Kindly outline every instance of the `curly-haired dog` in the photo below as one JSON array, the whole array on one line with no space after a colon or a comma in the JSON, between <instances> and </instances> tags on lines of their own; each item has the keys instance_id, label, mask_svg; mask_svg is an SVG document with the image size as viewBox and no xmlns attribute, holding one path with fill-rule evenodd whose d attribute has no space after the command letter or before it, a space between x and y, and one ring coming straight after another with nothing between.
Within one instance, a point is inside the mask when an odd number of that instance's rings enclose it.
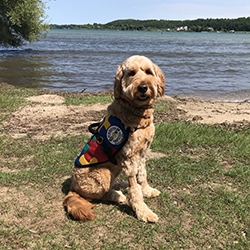
<instances>
[{"instance_id":1,"label":"curly-haired dog","mask_svg":"<svg viewBox=\"0 0 250 250\"><path fill-rule=\"evenodd\" d=\"M143 197L154 197L160 194L158 190L149 186L145 167L147 152L152 142L155 131L153 120L153 105L155 98L164 94L165 78L163 73L160 68L149 59L143 56L139 56L135 55L130 57L126 60L118 67L114 83L114 101L108 106L106 120L101 123L104 128L111 119L116 119L117 125L106 128L105 132L109 141L104 142L102 135L100 135L102 127L98 126L98 131L92 132L96 135L87 143L82 152L78 157L72 172L72 181L70 189L71 190L65 198L63 204L69 215L78 220L93 220L95 216L91 200L102 200L129 204L135 212L138 219L147 222L158 222L158 217L145 203ZM127 198L121 191L116 189L115 181L117 177L122 171L128 179ZM101 147L104 153L100 149L95 146L99 156L94 157L88 152L90 145L95 143ZM115 147L120 144L124 147L113 153ZM97 159L99 157L105 159L103 163ZM120 124L123 124L124 128L119 128ZM124 137L127 132L128 138ZM114 156L110 155L111 150ZM88 155L84 155L86 150Z\"/></svg>"}]
</instances>

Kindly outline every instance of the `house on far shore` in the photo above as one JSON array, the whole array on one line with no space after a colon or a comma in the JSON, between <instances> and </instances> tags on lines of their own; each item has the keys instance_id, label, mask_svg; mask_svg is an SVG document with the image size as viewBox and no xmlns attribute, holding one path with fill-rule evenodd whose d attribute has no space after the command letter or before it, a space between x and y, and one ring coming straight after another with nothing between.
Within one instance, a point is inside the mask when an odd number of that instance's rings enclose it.
<instances>
[{"instance_id":1,"label":"house on far shore","mask_svg":"<svg viewBox=\"0 0 250 250\"><path fill-rule=\"evenodd\" d=\"M185 27L179 27L175 30L180 31L188 31L188 26L183 26Z\"/></svg>"},{"instance_id":2,"label":"house on far shore","mask_svg":"<svg viewBox=\"0 0 250 250\"><path fill-rule=\"evenodd\" d=\"M214 32L214 28L210 27L208 27L208 31L213 32Z\"/></svg>"}]
</instances>

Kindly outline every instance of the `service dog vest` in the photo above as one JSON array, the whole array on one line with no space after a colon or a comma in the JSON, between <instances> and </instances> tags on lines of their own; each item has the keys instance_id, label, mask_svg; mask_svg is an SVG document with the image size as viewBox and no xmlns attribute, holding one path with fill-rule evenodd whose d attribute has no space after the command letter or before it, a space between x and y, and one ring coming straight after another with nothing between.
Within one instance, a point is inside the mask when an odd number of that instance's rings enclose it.
<instances>
[{"instance_id":1,"label":"service dog vest","mask_svg":"<svg viewBox=\"0 0 250 250\"><path fill-rule=\"evenodd\" d=\"M127 141L129 136L130 128L125 129L124 125L118 117L112 116L107 115L100 123L94 123L89 126L89 131L93 134L88 141L84 147L81 152L77 157L75 161L75 167L89 167L90 165L104 163L108 161L116 165L117 164L115 156L124 145Z\"/></svg>"}]
</instances>

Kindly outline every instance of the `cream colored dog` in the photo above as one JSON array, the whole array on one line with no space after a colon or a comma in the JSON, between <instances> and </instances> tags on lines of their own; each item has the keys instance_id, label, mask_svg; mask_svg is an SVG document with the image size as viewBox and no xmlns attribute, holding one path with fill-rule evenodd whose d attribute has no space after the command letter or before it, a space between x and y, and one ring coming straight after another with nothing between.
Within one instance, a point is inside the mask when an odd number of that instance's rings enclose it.
<instances>
[{"instance_id":1,"label":"cream colored dog","mask_svg":"<svg viewBox=\"0 0 250 250\"><path fill-rule=\"evenodd\" d=\"M115 155L116 164L108 162L85 167L74 167L72 173L72 182L70 190L63 203L65 208L69 215L78 220L93 220L95 216L91 200L102 200L115 202L130 205L135 212L138 219L147 222L158 222L158 217L145 203L143 197L154 197L159 195L160 191L149 186L145 167L148 150L154 137L155 130L153 122L153 105L155 98L164 94L165 78L160 68L149 59L143 56L139 56L135 55L130 57L126 60L118 67L114 83L114 100L107 109L107 113L120 119L126 128L130 128L129 137L126 143L119 152ZM116 178L122 171L128 179L127 197L118 189L115 183Z\"/></svg>"}]
</instances>

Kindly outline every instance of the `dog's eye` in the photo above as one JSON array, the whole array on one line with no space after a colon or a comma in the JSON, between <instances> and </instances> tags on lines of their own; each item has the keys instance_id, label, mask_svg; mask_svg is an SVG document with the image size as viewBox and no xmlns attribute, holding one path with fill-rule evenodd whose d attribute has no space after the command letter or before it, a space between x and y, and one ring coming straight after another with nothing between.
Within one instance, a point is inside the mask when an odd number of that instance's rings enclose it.
<instances>
[{"instance_id":1,"label":"dog's eye","mask_svg":"<svg viewBox=\"0 0 250 250\"><path fill-rule=\"evenodd\" d=\"M135 71L131 70L133 71L129 71L128 74L128 76L134 76L135 75Z\"/></svg>"},{"instance_id":2,"label":"dog's eye","mask_svg":"<svg viewBox=\"0 0 250 250\"><path fill-rule=\"evenodd\" d=\"M152 75L153 75L152 71L149 69L148 68L145 72L147 73L145 74Z\"/></svg>"}]
</instances>

